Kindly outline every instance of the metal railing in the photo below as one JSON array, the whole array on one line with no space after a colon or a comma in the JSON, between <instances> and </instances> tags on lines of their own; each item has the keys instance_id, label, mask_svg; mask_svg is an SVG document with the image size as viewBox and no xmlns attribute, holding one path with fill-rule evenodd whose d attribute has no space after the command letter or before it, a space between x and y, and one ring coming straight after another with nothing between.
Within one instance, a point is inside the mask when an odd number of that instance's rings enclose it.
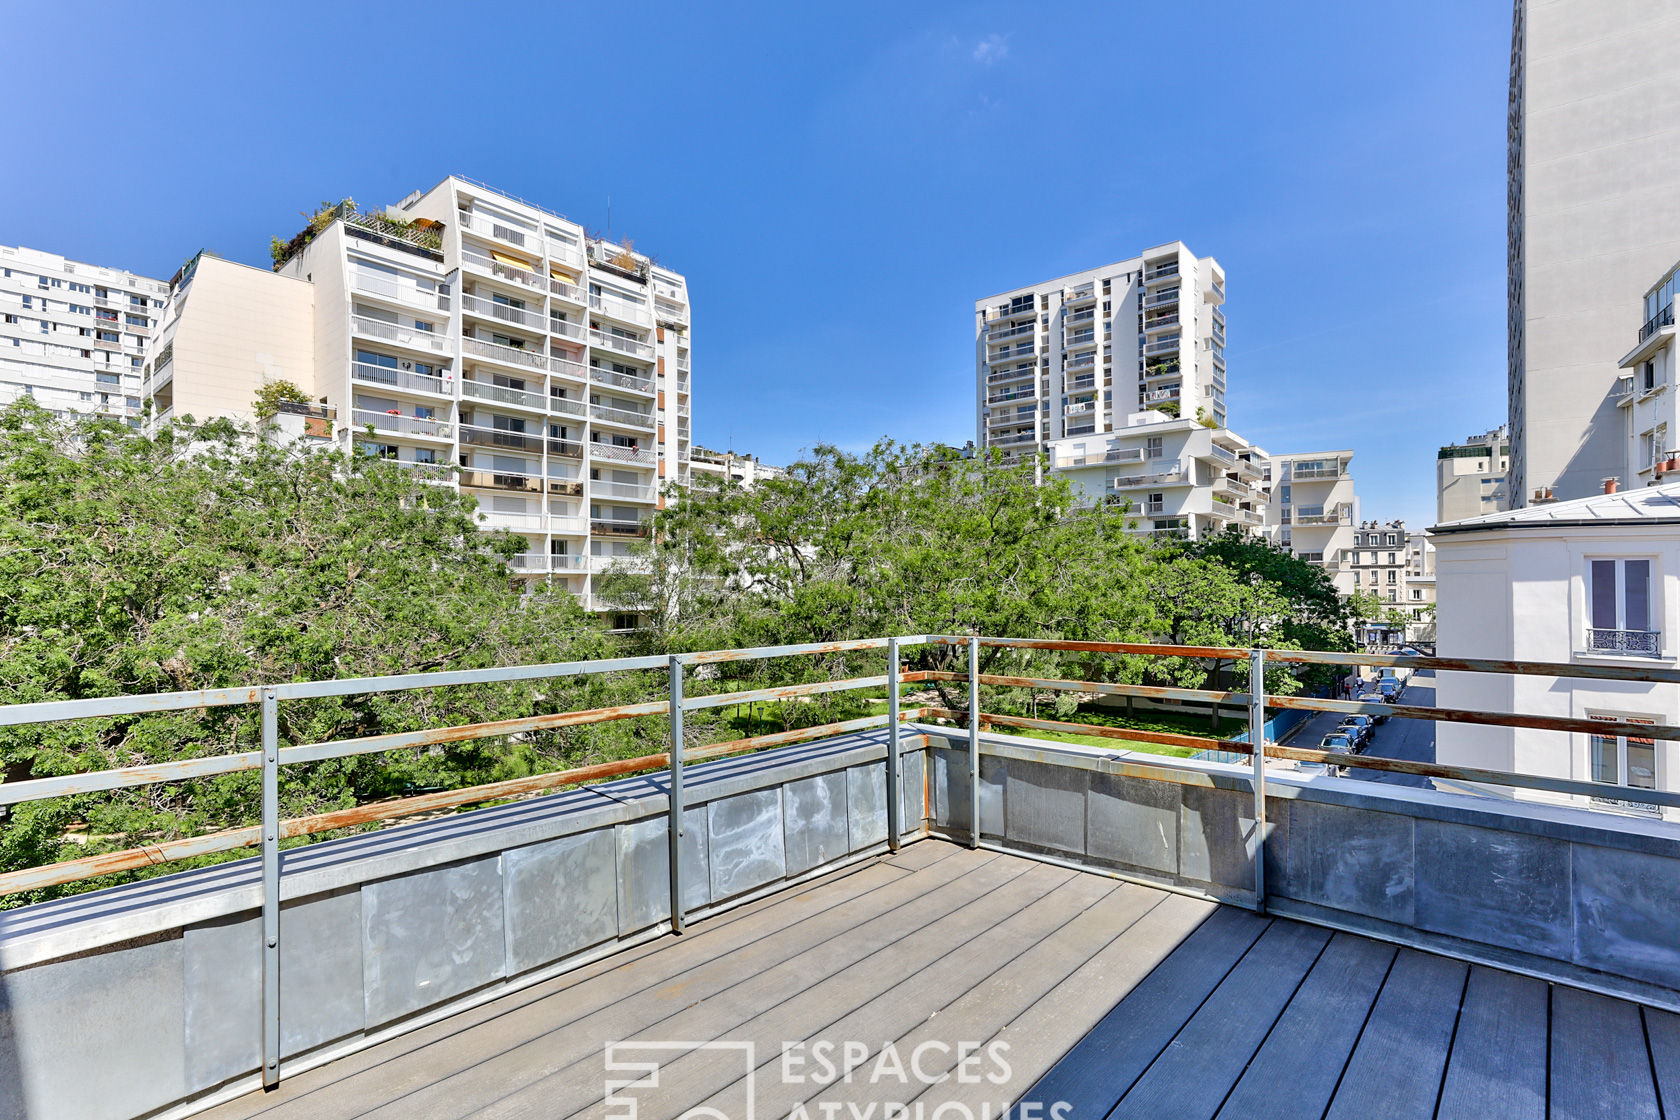
<instances>
[{"instance_id":1,"label":"metal railing","mask_svg":"<svg viewBox=\"0 0 1680 1120\"><path fill-rule=\"evenodd\" d=\"M354 333L436 353L448 353L451 348L448 337L437 332L402 326L401 324L353 314L352 321Z\"/></svg>"},{"instance_id":2,"label":"metal railing","mask_svg":"<svg viewBox=\"0 0 1680 1120\"><path fill-rule=\"evenodd\" d=\"M646 305L615 298L592 294L589 298L589 305L591 309L604 315L640 325L651 325L653 321L652 313Z\"/></svg>"},{"instance_id":3,"label":"metal railing","mask_svg":"<svg viewBox=\"0 0 1680 1120\"><path fill-rule=\"evenodd\" d=\"M587 294L581 286L551 277L549 281L549 289L552 294L580 306L587 304Z\"/></svg>"},{"instance_id":4,"label":"metal railing","mask_svg":"<svg viewBox=\"0 0 1680 1120\"><path fill-rule=\"evenodd\" d=\"M446 382L441 378L364 362L353 362L351 369L351 376L353 381L380 385L410 391L417 391L440 395L448 395L450 391Z\"/></svg>"},{"instance_id":5,"label":"metal railing","mask_svg":"<svg viewBox=\"0 0 1680 1120\"><path fill-rule=\"evenodd\" d=\"M653 379L649 377L632 375L601 367L589 367L589 378L596 382L651 395L655 391Z\"/></svg>"},{"instance_id":6,"label":"metal railing","mask_svg":"<svg viewBox=\"0 0 1680 1120\"><path fill-rule=\"evenodd\" d=\"M1144 458L1144 450L1140 448L1124 448L1122 449L1111 449L1104 452L1072 456L1065 459L1058 458L1054 465L1058 469L1123 462L1141 462Z\"/></svg>"},{"instance_id":7,"label":"metal railing","mask_svg":"<svg viewBox=\"0 0 1680 1120\"><path fill-rule=\"evenodd\" d=\"M1626 630L1594 628L1588 630L1586 648L1590 652L1606 652L1632 654L1651 657L1661 656L1661 632L1657 630Z\"/></svg>"},{"instance_id":8,"label":"metal railing","mask_svg":"<svg viewBox=\"0 0 1680 1120\"><path fill-rule=\"evenodd\" d=\"M654 347L650 343L592 328L589 332L589 345L611 350L635 357L650 359L654 358Z\"/></svg>"},{"instance_id":9,"label":"metal railing","mask_svg":"<svg viewBox=\"0 0 1680 1120\"><path fill-rule=\"evenodd\" d=\"M541 330L545 327L545 320L542 315L524 308L482 297L469 293L463 293L461 297L463 310L471 314Z\"/></svg>"},{"instance_id":10,"label":"metal railing","mask_svg":"<svg viewBox=\"0 0 1680 1120\"><path fill-rule=\"evenodd\" d=\"M530 269L498 261L487 255L463 247L461 255L465 264L497 278L529 288L539 292L545 290L545 278Z\"/></svg>"},{"instance_id":11,"label":"metal railing","mask_svg":"<svg viewBox=\"0 0 1680 1120\"><path fill-rule=\"evenodd\" d=\"M653 413L622 409L609 406L591 404L589 410L591 418L620 426L651 430L655 427L656 421Z\"/></svg>"},{"instance_id":12,"label":"metal railing","mask_svg":"<svg viewBox=\"0 0 1680 1120\"><path fill-rule=\"evenodd\" d=\"M654 465L657 461L657 454L651 449L644 449L622 446L593 440L588 446L590 458L644 465Z\"/></svg>"},{"instance_id":13,"label":"metal railing","mask_svg":"<svg viewBox=\"0 0 1680 1120\"><path fill-rule=\"evenodd\" d=\"M529 433L498 428L490 428L463 424L460 428L460 442L464 445L516 450L540 456L544 448L544 439L540 432Z\"/></svg>"},{"instance_id":14,"label":"metal railing","mask_svg":"<svg viewBox=\"0 0 1680 1120\"><path fill-rule=\"evenodd\" d=\"M463 396L480 400L491 401L537 411L545 411L547 407L544 393L515 389L469 379L461 381Z\"/></svg>"},{"instance_id":15,"label":"metal railing","mask_svg":"<svg viewBox=\"0 0 1680 1120\"><path fill-rule=\"evenodd\" d=\"M452 425L449 421L435 418L419 417L361 409L354 409L352 416L353 423L359 428L370 426L376 431L438 439L450 439Z\"/></svg>"},{"instance_id":16,"label":"metal railing","mask_svg":"<svg viewBox=\"0 0 1680 1120\"><path fill-rule=\"evenodd\" d=\"M1656 315L1643 324L1639 332L1638 342L1642 343L1660 328L1674 325L1674 307L1672 302L1663 307Z\"/></svg>"},{"instance_id":17,"label":"metal railing","mask_svg":"<svg viewBox=\"0 0 1680 1120\"><path fill-rule=\"evenodd\" d=\"M540 351L520 349L467 336L462 339L463 352L469 354L514 365L542 370L547 365L547 359Z\"/></svg>"}]
</instances>

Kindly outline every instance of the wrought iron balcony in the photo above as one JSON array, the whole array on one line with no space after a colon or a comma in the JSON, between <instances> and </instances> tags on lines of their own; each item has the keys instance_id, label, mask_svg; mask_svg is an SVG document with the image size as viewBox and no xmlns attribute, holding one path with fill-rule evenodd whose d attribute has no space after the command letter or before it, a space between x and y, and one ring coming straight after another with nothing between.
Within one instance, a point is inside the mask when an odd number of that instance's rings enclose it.
<instances>
[{"instance_id":1,"label":"wrought iron balcony","mask_svg":"<svg viewBox=\"0 0 1680 1120\"><path fill-rule=\"evenodd\" d=\"M1588 652L1603 652L1654 657L1661 656L1661 632L1657 630L1629 630L1592 628L1588 630L1586 648Z\"/></svg>"}]
</instances>

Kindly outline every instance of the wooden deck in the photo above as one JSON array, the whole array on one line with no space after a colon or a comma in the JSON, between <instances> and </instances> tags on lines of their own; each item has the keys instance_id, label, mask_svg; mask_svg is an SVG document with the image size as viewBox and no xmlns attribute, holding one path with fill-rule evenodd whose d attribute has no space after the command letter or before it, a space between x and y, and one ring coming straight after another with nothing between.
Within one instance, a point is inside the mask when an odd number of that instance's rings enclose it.
<instances>
[{"instance_id":1,"label":"wooden deck","mask_svg":"<svg viewBox=\"0 0 1680 1120\"><path fill-rule=\"evenodd\" d=\"M710 1117L769 1120L798 1115L883 1119L883 1105L921 1106L923 1117L997 1117L1016 1099L1069 1102L1066 1120L1132 1116L1163 1120L1245 1117L1639 1117L1680 1116L1680 1017L1435 956L1019 858L924 840L899 853L776 895L312 1071L288 1077L277 1092L246 1096L206 1113L217 1120L294 1120L619 1117L660 1120L706 1105ZM606 1047L630 1040L614 1054L626 1064L658 1062L657 1074L607 1100ZM837 1066L854 1043L851 1079L824 1080L817 1041L832 1043ZM805 1043L803 1065L784 1059L784 1042ZM959 1066L962 1043L995 1047Z\"/></svg>"}]
</instances>

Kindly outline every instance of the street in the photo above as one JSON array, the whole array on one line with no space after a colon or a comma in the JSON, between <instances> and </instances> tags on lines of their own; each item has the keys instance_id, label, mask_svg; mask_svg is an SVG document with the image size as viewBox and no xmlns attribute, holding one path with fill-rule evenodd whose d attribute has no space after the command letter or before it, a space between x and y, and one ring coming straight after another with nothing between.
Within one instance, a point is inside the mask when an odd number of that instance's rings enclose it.
<instances>
[{"instance_id":1,"label":"street","mask_svg":"<svg viewBox=\"0 0 1680 1120\"><path fill-rule=\"evenodd\" d=\"M1371 744L1364 753L1369 756L1427 762L1435 761L1435 725L1433 721L1392 718L1375 728ZM1307 721L1290 740L1291 746L1316 748L1323 736L1335 730L1343 716L1338 713L1322 713ZM1401 697L1402 704L1429 707L1435 706L1434 674L1428 671L1417 671ZM1350 767L1344 776L1379 782L1433 788L1429 779L1423 777Z\"/></svg>"}]
</instances>

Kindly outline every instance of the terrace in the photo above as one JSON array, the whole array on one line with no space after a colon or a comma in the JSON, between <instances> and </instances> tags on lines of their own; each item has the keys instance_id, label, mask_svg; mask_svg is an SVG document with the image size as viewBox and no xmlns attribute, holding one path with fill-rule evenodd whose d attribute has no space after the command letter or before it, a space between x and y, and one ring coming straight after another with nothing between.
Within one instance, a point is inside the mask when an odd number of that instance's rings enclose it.
<instances>
[{"instance_id":1,"label":"terrace","mask_svg":"<svg viewBox=\"0 0 1680 1120\"><path fill-rule=\"evenodd\" d=\"M261 749L120 770L0 784L0 804L260 770L263 800L254 826L0 875L0 892L13 893L193 856L258 847L261 855L109 888L0 914L0 1099L8 1116L398 1117L763 1114L920 1104L924 1115L1087 1116L1672 1116L1680 1080L1680 831L1663 822L1303 773L1290 766L1333 759L1266 740L1268 710L1342 711L1580 732L1602 722L1268 695L1266 669L1356 665L1675 682L1680 670L1235 649L928 636L0 707L0 726L250 707L260 714ZM283 820L275 790L290 765L621 720L653 720L664 749L641 757ZM309 744L280 742L282 706L367 695L398 705L426 690L593 676L636 674L660 695L643 704ZM1020 688L1208 702L1248 710L1250 737L1232 741L987 713L985 697ZM685 733L686 712L884 688L885 713L702 746ZM1248 692L1010 676L1046 650L1096 664L1112 655L1203 659L1244 667ZM1598 784L1367 757L1361 767L1585 796ZM819 658L831 668L813 683L720 691L720 672ZM899 708L902 685L959 686L961 708ZM1007 733L1075 728L1117 742L1101 749ZM1149 743L1235 753L1238 763L1147 753ZM375 822L382 829L282 850L281 842ZM1680 794L1627 788L1628 798L1673 809ZM1680 740L1680 728L1639 726L1642 735Z\"/></svg>"}]
</instances>

